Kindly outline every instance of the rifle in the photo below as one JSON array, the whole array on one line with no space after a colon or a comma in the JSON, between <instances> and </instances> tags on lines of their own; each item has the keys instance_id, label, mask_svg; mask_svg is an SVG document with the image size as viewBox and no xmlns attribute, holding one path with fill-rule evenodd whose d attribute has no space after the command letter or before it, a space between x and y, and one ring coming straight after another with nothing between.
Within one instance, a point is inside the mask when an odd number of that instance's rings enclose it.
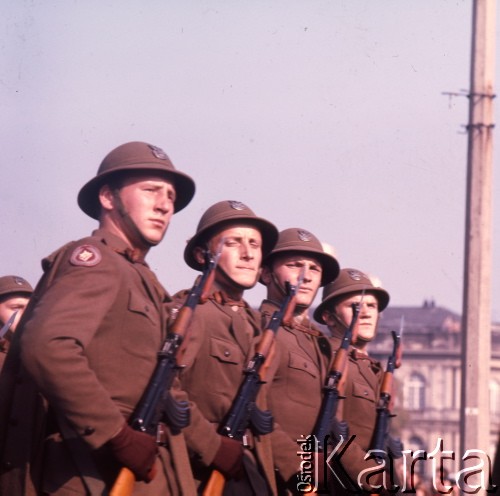
<instances>
[{"instance_id":1,"label":"rifle","mask_svg":"<svg viewBox=\"0 0 500 496\"><path fill-rule=\"evenodd\" d=\"M388 359L386 369L383 378L378 401L376 422L370 450L373 450L374 456L377 463L382 464L386 456L385 448L387 448L387 453L396 458L402 457L402 444L400 440L393 437L389 434L389 428L390 418L395 416L391 411L391 400L393 393L393 378L395 369L400 367L401 363L402 353L401 340L404 327L404 317L402 317L399 332L391 331L393 342L393 350Z\"/></svg>"},{"instance_id":2,"label":"rifle","mask_svg":"<svg viewBox=\"0 0 500 496\"><path fill-rule=\"evenodd\" d=\"M348 433L348 427L346 421L339 421L336 416L338 407L338 400L344 398L342 388L340 383L346 372L349 346L353 340L353 333L358 317L363 298L362 294L361 302L351 304L353 314L350 324L346 329L341 343L330 368L323 390L324 391L319 415L312 433L318 441L318 451L326 451L326 446L328 438L332 435L339 439L342 437L346 440Z\"/></svg>"},{"instance_id":3,"label":"rifle","mask_svg":"<svg viewBox=\"0 0 500 496\"><path fill-rule=\"evenodd\" d=\"M292 286L287 280L285 289L286 295L279 309L274 312L256 348L254 356L250 360L243 372L244 378L229 410L218 430L219 434L238 440L243 441L246 429L250 428L254 434L260 435L272 432L273 428L273 418L270 410L262 411L256 405L257 396L261 386L266 382L266 373L273 356L272 350L277 332L282 323L290 322L295 308L295 295L303 280L303 271L301 271L297 284ZM203 496L215 496L222 495L225 483L224 475L217 470L213 470L203 492Z\"/></svg>"},{"instance_id":4,"label":"rifle","mask_svg":"<svg viewBox=\"0 0 500 496\"><path fill-rule=\"evenodd\" d=\"M156 436L159 422L164 420L173 432L178 432L189 424L190 418L189 406L187 401L177 401L172 397L170 390L174 379L178 371L182 366L178 364L182 353L181 346L185 340L187 328L198 303L204 300L212 285L216 267L222 250L223 239L214 255L207 249L204 254L205 260L203 273L197 278L177 316L160 350L157 354L157 363L149 382L129 421L132 428ZM128 496L132 494L133 487L135 480L134 474L127 468L123 466L110 492L110 496Z\"/></svg>"}]
</instances>

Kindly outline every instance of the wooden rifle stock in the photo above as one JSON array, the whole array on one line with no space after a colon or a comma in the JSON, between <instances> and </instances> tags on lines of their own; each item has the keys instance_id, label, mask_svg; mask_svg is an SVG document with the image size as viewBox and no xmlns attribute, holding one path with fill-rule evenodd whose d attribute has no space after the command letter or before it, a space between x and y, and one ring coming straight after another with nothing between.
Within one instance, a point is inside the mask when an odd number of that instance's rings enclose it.
<instances>
[{"instance_id":1,"label":"wooden rifle stock","mask_svg":"<svg viewBox=\"0 0 500 496\"><path fill-rule=\"evenodd\" d=\"M361 303L352 303L352 311L353 313L350 325L346 329L339 348L336 352L335 357L330 368L323 390L324 391L320 410L313 433L318 442L318 449L321 451L326 451L327 440L333 435L332 431L337 430L336 437L344 436L344 432L347 428L343 422L336 421L339 402L344 396L345 383L349 348L353 340L353 336L359 313Z\"/></svg>"},{"instance_id":2,"label":"wooden rifle stock","mask_svg":"<svg viewBox=\"0 0 500 496\"><path fill-rule=\"evenodd\" d=\"M386 457L386 447L396 459L401 455L396 451L401 450L400 441L390 437L389 432L389 424L390 418L394 416L391 411L391 403L393 398L394 380L394 372L401 364L402 353L401 338L403 330L403 317L399 333L395 331L391 331L393 342L393 350L388 359L381 386L378 401L376 422L371 447L374 452L375 458L380 465Z\"/></svg>"},{"instance_id":3,"label":"wooden rifle stock","mask_svg":"<svg viewBox=\"0 0 500 496\"><path fill-rule=\"evenodd\" d=\"M275 336L281 324L291 322L295 308L295 295L303 280L303 270L295 287L287 283L286 297L282 303L280 309L274 312L256 347L255 353L244 371L245 377L226 417L219 429L219 434L235 439L242 440L245 431L250 425L257 434L266 434L272 431L272 414L268 411L263 412L256 407L255 402L260 387L266 380L266 376L274 355ZM203 496L222 496L225 484L225 476L214 468L203 490Z\"/></svg>"},{"instance_id":4,"label":"wooden rifle stock","mask_svg":"<svg viewBox=\"0 0 500 496\"><path fill-rule=\"evenodd\" d=\"M146 389L128 423L135 429L154 435L162 416L166 418L168 424L174 431L178 431L189 424L189 411L187 402L176 402L170 395L170 389L186 349L186 333L193 314L198 303L204 301L209 293L215 276L215 271L222 248L224 240L221 240L216 255L211 254L207 249L205 253L204 273L198 276L183 305L178 312L176 317L157 357L157 364ZM135 482L135 475L127 467L123 467L114 483L109 496L128 496L132 494Z\"/></svg>"}]
</instances>

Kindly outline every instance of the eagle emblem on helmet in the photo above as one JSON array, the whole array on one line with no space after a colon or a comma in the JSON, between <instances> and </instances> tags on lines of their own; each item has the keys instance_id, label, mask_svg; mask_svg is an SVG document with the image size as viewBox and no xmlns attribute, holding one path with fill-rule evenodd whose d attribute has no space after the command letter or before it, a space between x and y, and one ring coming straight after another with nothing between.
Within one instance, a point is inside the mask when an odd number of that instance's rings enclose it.
<instances>
[{"instance_id":1,"label":"eagle emblem on helmet","mask_svg":"<svg viewBox=\"0 0 500 496\"><path fill-rule=\"evenodd\" d=\"M312 235L309 231L305 230L298 230L297 233L299 240L300 240L304 242L308 242L312 240Z\"/></svg>"},{"instance_id":2,"label":"eagle emblem on helmet","mask_svg":"<svg viewBox=\"0 0 500 496\"><path fill-rule=\"evenodd\" d=\"M153 154L157 159L164 160L168 160L168 157L164 150L159 147L150 144L148 145L151 150Z\"/></svg>"},{"instance_id":3,"label":"eagle emblem on helmet","mask_svg":"<svg viewBox=\"0 0 500 496\"><path fill-rule=\"evenodd\" d=\"M355 270L349 270L348 273L352 280L353 279L354 281L358 281L362 280L363 276L364 275L360 272Z\"/></svg>"},{"instance_id":4,"label":"eagle emblem on helmet","mask_svg":"<svg viewBox=\"0 0 500 496\"><path fill-rule=\"evenodd\" d=\"M15 276L14 279L15 284L20 285L18 286L22 286L28 283L22 278L17 276Z\"/></svg>"},{"instance_id":5,"label":"eagle emblem on helmet","mask_svg":"<svg viewBox=\"0 0 500 496\"><path fill-rule=\"evenodd\" d=\"M230 207L236 210L243 210L247 209L246 205L241 202L237 201L228 201Z\"/></svg>"}]
</instances>

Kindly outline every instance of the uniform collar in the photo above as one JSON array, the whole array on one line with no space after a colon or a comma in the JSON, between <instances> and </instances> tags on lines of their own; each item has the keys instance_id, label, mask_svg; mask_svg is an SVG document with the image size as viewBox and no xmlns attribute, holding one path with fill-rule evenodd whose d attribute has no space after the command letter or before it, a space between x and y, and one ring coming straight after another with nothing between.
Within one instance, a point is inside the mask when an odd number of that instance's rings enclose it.
<instances>
[{"instance_id":1,"label":"uniform collar","mask_svg":"<svg viewBox=\"0 0 500 496\"><path fill-rule=\"evenodd\" d=\"M140 263L147 266L143 256L137 249L133 249L122 239L116 235L112 233L106 229L101 228L93 231L92 235L98 238L105 244L114 251L126 257L130 262L135 263Z\"/></svg>"}]
</instances>

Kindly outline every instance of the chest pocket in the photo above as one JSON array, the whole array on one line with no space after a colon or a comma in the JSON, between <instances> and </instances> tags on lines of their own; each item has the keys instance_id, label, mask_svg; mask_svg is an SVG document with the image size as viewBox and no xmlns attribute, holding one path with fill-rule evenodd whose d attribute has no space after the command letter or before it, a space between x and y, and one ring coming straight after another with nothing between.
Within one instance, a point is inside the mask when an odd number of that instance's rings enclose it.
<instances>
[{"instance_id":1,"label":"chest pocket","mask_svg":"<svg viewBox=\"0 0 500 496\"><path fill-rule=\"evenodd\" d=\"M315 365L310 358L294 352L289 352L288 359L288 366L286 382L286 392L288 397L292 402L300 404L309 408L313 408L318 405L313 405L314 401L311 401L311 397L315 397L316 392L319 391L321 386L320 381L319 372Z\"/></svg>"},{"instance_id":2,"label":"chest pocket","mask_svg":"<svg viewBox=\"0 0 500 496\"><path fill-rule=\"evenodd\" d=\"M140 314L146 317L154 324L158 324L159 322L158 313L156 307L152 301L147 299L142 295L138 293L134 292L130 292L129 296L128 309L130 311L137 314Z\"/></svg>"},{"instance_id":3,"label":"chest pocket","mask_svg":"<svg viewBox=\"0 0 500 496\"><path fill-rule=\"evenodd\" d=\"M356 397L365 399L375 404L376 399L375 397L375 393L367 384L358 382L353 382L352 394Z\"/></svg>"},{"instance_id":4,"label":"chest pocket","mask_svg":"<svg viewBox=\"0 0 500 496\"><path fill-rule=\"evenodd\" d=\"M318 371L316 365L312 362L310 358L304 356L290 351L289 356L289 362L288 364L289 368L299 371L301 371L315 378L318 376Z\"/></svg>"},{"instance_id":5,"label":"chest pocket","mask_svg":"<svg viewBox=\"0 0 500 496\"><path fill-rule=\"evenodd\" d=\"M225 363L238 365L242 364L242 356L241 351L237 344L227 341L215 338L212 337L210 341L210 355L215 358L219 361Z\"/></svg>"}]
</instances>

